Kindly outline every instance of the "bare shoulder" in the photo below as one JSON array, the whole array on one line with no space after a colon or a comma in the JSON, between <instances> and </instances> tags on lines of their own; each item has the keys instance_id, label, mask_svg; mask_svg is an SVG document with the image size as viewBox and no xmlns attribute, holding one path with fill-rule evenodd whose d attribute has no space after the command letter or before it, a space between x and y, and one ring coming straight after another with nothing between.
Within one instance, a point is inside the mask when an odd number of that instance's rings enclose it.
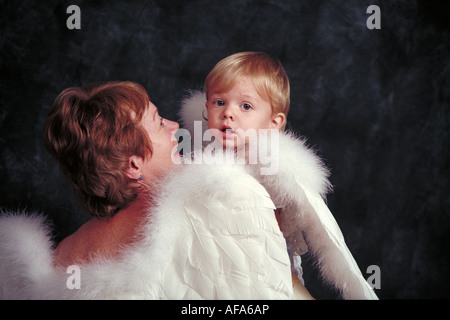
<instances>
[{"instance_id":1,"label":"bare shoulder","mask_svg":"<svg viewBox=\"0 0 450 320\"><path fill-rule=\"evenodd\" d=\"M137 240L137 233L138 227L142 224L144 216L148 213L147 208L141 203L137 202L118 212L114 217L107 219L99 219L93 218L84 224L73 234L63 240L56 248L55 253L54 264L58 266L67 266L73 264L87 262L98 257L105 258L110 258L116 256L126 246Z\"/></svg>"},{"instance_id":2,"label":"bare shoulder","mask_svg":"<svg viewBox=\"0 0 450 320\"><path fill-rule=\"evenodd\" d=\"M65 267L69 265L81 263L88 261L89 253L89 243L92 245L91 237L93 220L90 220L81 226L76 232L62 240L58 245L55 251L54 261L54 265L59 266L63 266Z\"/></svg>"}]
</instances>

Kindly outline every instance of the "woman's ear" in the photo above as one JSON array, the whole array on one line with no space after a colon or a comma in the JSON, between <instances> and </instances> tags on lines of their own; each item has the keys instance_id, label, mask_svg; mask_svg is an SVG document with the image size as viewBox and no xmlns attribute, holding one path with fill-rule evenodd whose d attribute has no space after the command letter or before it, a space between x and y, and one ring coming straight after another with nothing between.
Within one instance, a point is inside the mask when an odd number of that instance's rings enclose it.
<instances>
[{"instance_id":1,"label":"woman's ear","mask_svg":"<svg viewBox=\"0 0 450 320\"><path fill-rule=\"evenodd\" d=\"M273 117L269 126L270 129L281 129L284 124L286 120L286 116L284 113L280 112Z\"/></svg>"},{"instance_id":2,"label":"woman's ear","mask_svg":"<svg viewBox=\"0 0 450 320\"><path fill-rule=\"evenodd\" d=\"M134 155L129 158L127 171L126 172L127 176L132 179L138 180L142 172L144 160L140 157Z\"/></svg>"}]
</instances>

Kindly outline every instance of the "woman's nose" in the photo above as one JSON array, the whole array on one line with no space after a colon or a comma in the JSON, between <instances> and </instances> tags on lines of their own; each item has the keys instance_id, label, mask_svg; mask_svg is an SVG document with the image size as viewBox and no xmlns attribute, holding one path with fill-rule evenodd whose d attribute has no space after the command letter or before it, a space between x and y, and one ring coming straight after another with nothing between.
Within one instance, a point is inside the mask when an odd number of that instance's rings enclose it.
<instances>
[{"instance_id":1,"label":"woman's nose","mask_svg":"<svg viewBox=\"0 0 450 320\"><path fill-rule=\"evenodd\" d=\"M172 136L176 136L175 135L179 128L179 124L178 123L173 121L167 120L168 124L168 127Z\"/></svg>"},{"instance_id":2,"label":"woman's nose","mask_svg":"<svg viewBox=\"0 0 450 320\"><path fill-rule=\"evenodd\" d=\"M177 122L169 120L170 126L172 130L178 130L179 128L179 124Z\"/></svg>"}]
</instances>

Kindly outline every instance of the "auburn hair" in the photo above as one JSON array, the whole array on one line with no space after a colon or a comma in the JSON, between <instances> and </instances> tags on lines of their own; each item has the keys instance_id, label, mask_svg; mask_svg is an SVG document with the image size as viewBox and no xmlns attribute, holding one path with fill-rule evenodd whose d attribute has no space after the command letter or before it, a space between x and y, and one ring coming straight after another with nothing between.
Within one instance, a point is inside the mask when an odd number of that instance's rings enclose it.
<instances>
[{"instance_id":1,"label":"auburn hair","mask_svg":"<svg viewBox=\"0 0 450 320\"><path fill-rule=\"evenodd\" d=\"M141 85L130 82L107 82L109 83L68 88L61 92L54 101L44 125L44 141L47 149L57 161L65 175L71 183L83 209L95 217L111 217L137 198L139 185L125 173L128 168L130 156L135 155L144 158L152 155L152 147L150 138L147 132L140 124L142 118L145 111L149 106L149 98L147 92Z\"/></svg>"},{"instance_id":2,"label":"auburn hair","mask_svg":"<svg viewBox=\"0 0 450 320\"><path fill-rule=\"evenodd\" d=\"M229 56L218 62L208 75L205 81L204 88L207 100L212 91L225 92L230 90L242 77L246 76L250 77L256 90L260 96L271 104L273 114L281 112L287 116L290 106L290 86L288 77L280 61L263 52L240 52ZM286 123L286 119L282 127L284 130Z\"/></svg>"}]
</instances>

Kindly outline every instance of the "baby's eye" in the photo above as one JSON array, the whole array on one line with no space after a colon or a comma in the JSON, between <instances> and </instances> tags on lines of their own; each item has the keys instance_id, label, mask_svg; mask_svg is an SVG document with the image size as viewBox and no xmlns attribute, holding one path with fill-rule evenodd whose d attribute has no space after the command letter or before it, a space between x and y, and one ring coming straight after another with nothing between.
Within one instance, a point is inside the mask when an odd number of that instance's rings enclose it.
<instances>
[{"instance_id":1,"label":"baby's eye","mask_svg":"<svg viewBox=\"0 0 450 320\"><path fill-rule=\"evenodd\" d=\"M252 106L250 104L246 103L245 103L241 105L241 108L246 111L248 111L252 109Z\"/></svg>"},{"instance_id":2,"label":"baby's eye","mask_svg":"<svg viewBox=\"0 0 450 320\"><path fill-rule=\"evenodd\" d=\"M160 120L160 126L163 127L165 126L165 123L164 118L161 117Z\"/></svg>"},{"instance_id":3,"label":"baby's eye","mask_svg":"<svg viewBox=\"0 0 450 320\"><path fill-rule=\"evenodd\" d=\"M217 106L224 106L225 104L226 103L222 100L218 99L219 100L215 100L213 103Z\"/></svg>"}]
</instances>

